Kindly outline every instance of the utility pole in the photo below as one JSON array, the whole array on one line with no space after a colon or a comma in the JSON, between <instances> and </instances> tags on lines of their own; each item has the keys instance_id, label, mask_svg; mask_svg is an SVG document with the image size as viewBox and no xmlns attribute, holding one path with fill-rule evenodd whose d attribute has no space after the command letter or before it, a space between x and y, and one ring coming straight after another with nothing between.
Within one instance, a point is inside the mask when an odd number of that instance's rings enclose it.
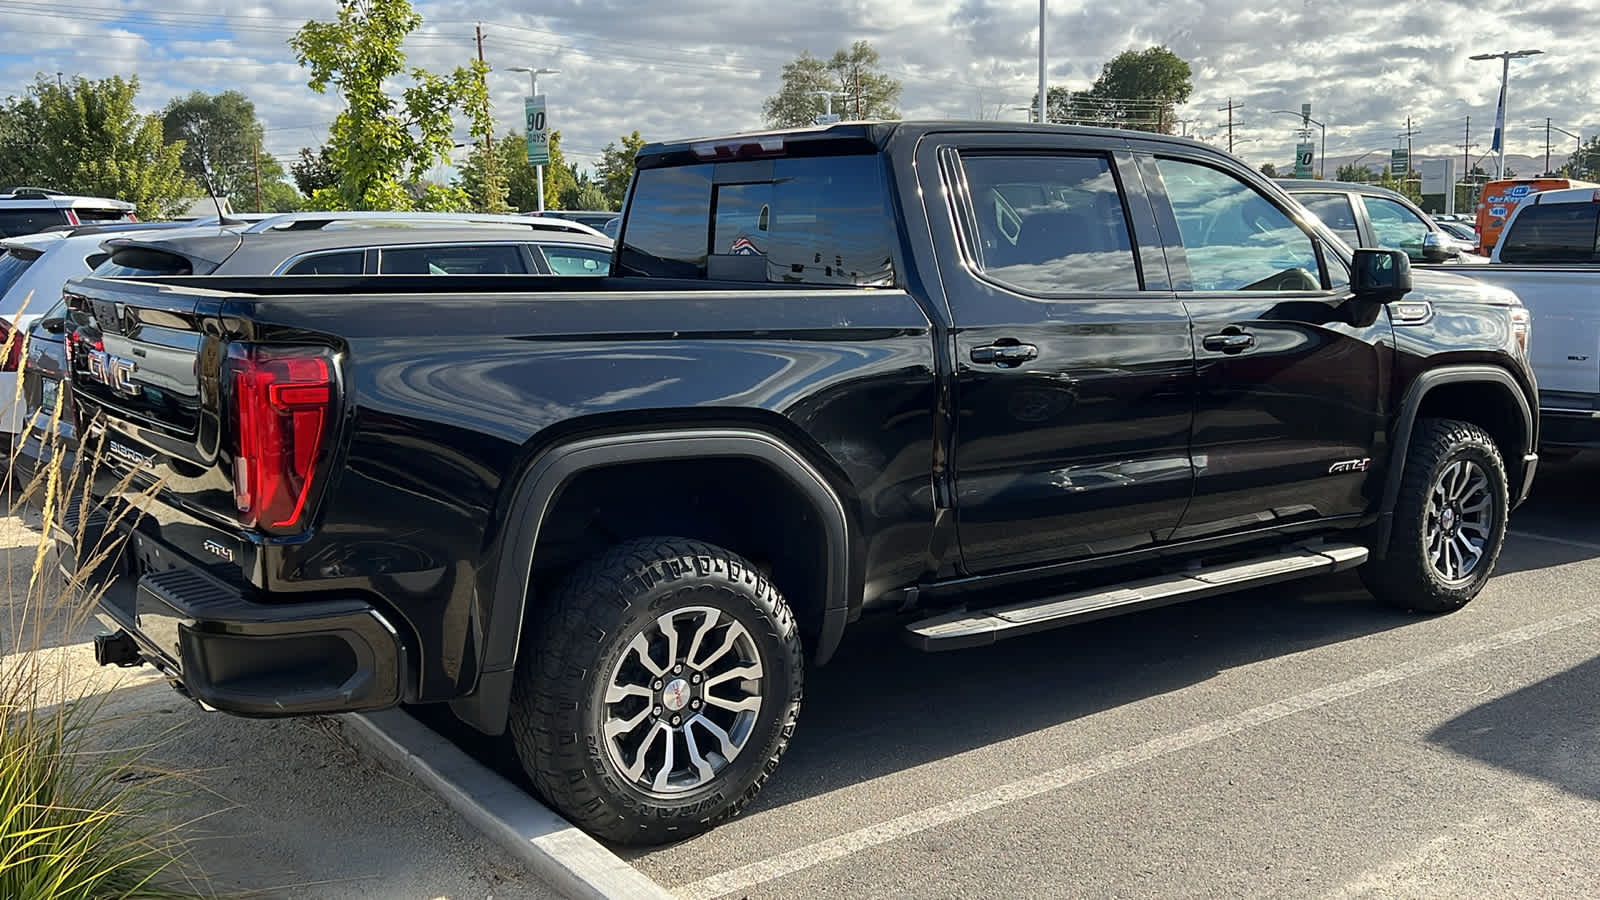
<instances>
[{"instance_id":1,"label":"utility pole","mask_svg":"<svg viewBox=\"0 0 1600 900\"><path fill-rule=\"evenodd\" d=\"M256 201L256 211L258 214L264 212L263 194L262 190L259 159L259 143L253 146L253 160L255 183Z\"/></svg>"},{"instance_id":2,"label":"utility pole","mask_svg":"<svg viewBox=\"0 0 1600 900\"><path fill-rule=\"evenodd\" d=\"M484 63L483 36L481 24L475 26L478 62ZM485 143L489 156L491 172L494 167L494 163L492 139L492 118L489 127L489 132L485 134ZM486 96L486 104L489 102Z\"/></svg>"},{"instance_id":3,"label":"utility pole","mask_svg":"<svg viewBox=\"0 0 1600 900\"><path fill-rule=\"evenodd\" d=\"M1463 161L1462 180L1470 180L1470 150L1473 145L1470 141L1470 116L1466 116L1465 131L1463 146Z\"/></svg>"},{"instance_id":4,"label":"utility pole","mask_svg":"<svg viewBox=\"0 0 1600 900\"><path fill-rule=\"evenodd\" d=\"M1415 134L1419 133L1412 128L1412 118L1407 116L1405 131L1397 135L1397 142L1402 139L1406 142L1406 170L1401 177L1402 185L1410 179L1410 174L1414 167L1412 155L1413 144L1412 139Z\"/></svg>"},{"instance_id":5,"label":"utility pole","mask_svg":"<svg viewBox=\"0 0 1600 900\"><path fill-rule=\"evenodd\" d=\"M1545 131L1546 143L1545 165L1542 171L1543 175L1548 176L1552 175L1551 167L1552 141L1551 135L1552 129L1552 117L1546 117Z\"/></svg>"},{"instance_id":6,"label":"utility pole","mask_svg":"<svg viewBox=\"0 0 1600 900\"><path fill-rule=\"evenodd\" d=\"M1041 124L1047 123L1047 82L1046 59L1046 22L1047 0L1040 0L1039 11L1039 53L1038 78L1037 121Z\"/></svg>"},{"instance_id":7,"label":"utility pole","mask_svg":"<svg viewBox=\"0 0 1600 900\"><path fill-rule=\"evenodd\" d=\"M1234 145L1233 130L1233 112L1235 109L1242 108L1242 105L1235 104L1230 97L1228 104L1224 107L1219 107L1217 111L1226 111L1228 115L1227 129L1228 151L1232 154Z\"/></svg>"}]
</instances>

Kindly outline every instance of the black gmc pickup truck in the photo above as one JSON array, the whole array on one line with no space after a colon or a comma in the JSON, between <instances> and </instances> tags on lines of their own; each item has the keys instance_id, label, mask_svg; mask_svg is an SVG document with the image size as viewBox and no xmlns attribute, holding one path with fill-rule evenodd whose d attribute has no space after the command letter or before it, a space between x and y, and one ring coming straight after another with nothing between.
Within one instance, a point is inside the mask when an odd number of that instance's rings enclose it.
<instances>
[{"instance_id":1,"label":"black gmc pickup truck","mask_svg":"<svg viewBox=\"0 0 1600 900\"><path fill-rule=\"evenodd\" d=\"M90 504L70 508L57 533L66 570L97 540L122 540L116 560L85 574L109 585L100 610L118 630L96 645L103 662L152 663L203 704L247 716L286 716L447 702L466 724L509 738L541 795L572 822L615 842L660 842L693 834L739 812L773 772L799 718L804 667L825 663L860 616L900 616L907 639L927 651L970 647L1106 615L1358 567L1375 594L1399 606L1435 613L1458 609L1482 589L1536 469L1536 386L1527 361L1530 321L1513 294L1442 273L1412 272L1403 252L1350 249L1267 179L1210 146L1153 134L986 123L890 123L654 145L641 152L610 276L588 280L531 277L81 278L67 288L75 336L69 379L100 461Z\"/></svg>"}]
</instances>

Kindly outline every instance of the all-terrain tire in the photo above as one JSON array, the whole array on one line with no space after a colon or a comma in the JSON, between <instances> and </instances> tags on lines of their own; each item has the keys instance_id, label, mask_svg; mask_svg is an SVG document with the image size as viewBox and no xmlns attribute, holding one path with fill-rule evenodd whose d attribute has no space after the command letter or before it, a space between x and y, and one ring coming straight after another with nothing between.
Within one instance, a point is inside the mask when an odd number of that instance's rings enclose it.
<instances>
[{"instance_id":1,"label":"all-terrain tire","mask_svg":"<svg viewBox=\"0 0 1600 900\"><path fill-rule=\"evenodd\" d=\"M795 729L802 697L803 653L795 617L775 586L744 558L717 546L674 536L629 540L579 566L531 619L515 677L508 727L519 760L543 798L572 823L599 837L622 844L658 844L693 836L737 814L756 796L777 766ZM636 728L608 737L607 723L618 729L637 715L644 716ZM723 707L747 705L757 696L759 709L730 712ZM740 734L744 739L731 759L722 754ZM645 769L631 777L625 766L637 764Z\"/></svg>"},{"instance_id":2,"label":"all-terrain tire","mask_svg":"<svg viewBox=\"0 0 1600 900\"><path fill-rule=\"evenodd\" d=\"M1503 545L1509 509L1507 478L1500 450L1486 432L1471 423L1448 419L1425 419L1418 421L1408 449L1387 554L1360 569L1364 583L1375 596L1394 607L1432 613L1452 612L1472 600L1488 581ZM1469 530L1461 510L1477 508L1481 502L1489 520L1475 523L1467 537L1449 551L1461 559L1461 546L1482 551L1469 568L1458 566L1458 577L1447 577L1453 560L1441 554L1441 541ZM1441 502L1440 497L1469 489L1473 496ZM1463 479L1472 479L1475 486L1465 486Z\"/></svg>"}]
</instances>

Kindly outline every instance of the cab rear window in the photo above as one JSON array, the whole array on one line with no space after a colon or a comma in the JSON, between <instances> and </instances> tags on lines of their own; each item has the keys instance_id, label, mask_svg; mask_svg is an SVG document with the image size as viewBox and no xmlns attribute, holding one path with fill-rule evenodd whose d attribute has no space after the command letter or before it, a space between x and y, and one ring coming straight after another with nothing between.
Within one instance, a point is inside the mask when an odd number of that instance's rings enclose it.
<instances>
[{"instance_id":1,"label":"cab rear window","mask_svg":"<svg viewBox=\"0 0 1600 900\"><path fill-rule=\"evenodd\" d=\"M867 286L894 284L893 250L895 235L881 158L873 154L692 165L640 170L623 227L617 270L625 275L734 281Z\"/></svg>"},{"instance_id":2,"label":"cab rear window","mask_svg":"<svg viewBox=\"0 0 1600 900\"><path fill-rule=\"evenodd\" d=\"M1521 209L1504 236L1500 254L1501 262L1528 264L1591 263L1600 261L1600 236L1596 235L1600 222L1600 202L1532 204Z\"/></svg>"}]
</instances>

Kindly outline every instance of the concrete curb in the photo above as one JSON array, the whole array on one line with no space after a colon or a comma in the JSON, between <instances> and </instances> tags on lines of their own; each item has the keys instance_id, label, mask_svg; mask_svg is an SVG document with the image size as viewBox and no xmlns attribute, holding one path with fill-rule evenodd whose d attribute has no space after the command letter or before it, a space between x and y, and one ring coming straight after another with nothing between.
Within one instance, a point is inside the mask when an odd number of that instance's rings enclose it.
<instances>
[{"instance_id":1,"label":"concrete curb","mask_svg":"<svg viewBox=\"0 0 1600 900\"><path fill-rule=\"evenodd\" d=\"M670 900L671 894L522 790L403 712L393 710L370 714L353 714L334 718L353 741L418 779L491 838L524 862L535 875L566 897L576 900Z\"/></svg>"}]
</instances>

